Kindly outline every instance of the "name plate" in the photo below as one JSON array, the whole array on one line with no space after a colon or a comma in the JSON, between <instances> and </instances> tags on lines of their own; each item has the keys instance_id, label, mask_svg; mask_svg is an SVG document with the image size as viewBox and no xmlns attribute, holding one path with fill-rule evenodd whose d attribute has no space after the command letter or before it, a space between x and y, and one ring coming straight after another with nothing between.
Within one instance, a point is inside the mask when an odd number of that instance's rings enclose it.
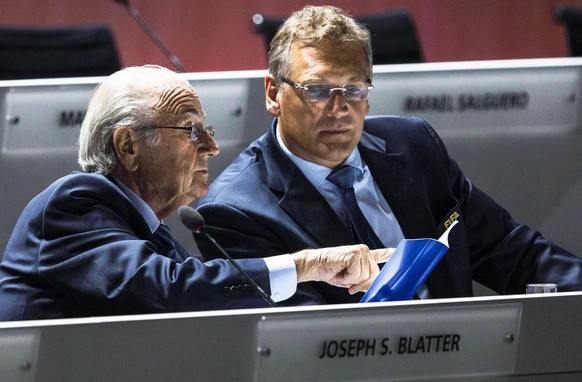
<instances>
[{"instance_id":1,"label":"name plate","mask_svg":"<svg viewBox=\"0 0 582 382\"><path fill-rule=\"evenodd\" d=\"M514 372L522 304L492 304L470 308L464 307L447 307L391 311L387 310L359 310L347 311L341 315L335 314L264 316L258 327L256 381L353 381L427 379L475 376L510 375Z\"/></svg>"},{"instance_id":2,"label":"name plate","mask_svg":"<svg viewBox=\"0 0 582 382\"><path fill-rule=\"evenodd\" d=\"M374 78L374 88L370 97L371 114L390 114L421 117L428 121L439 133L446 135L485 133L531 133L548 132L552 133L569 132L577 129L581 107L580 94L581 79L579 67L566 68L533 68L485 70L447 71L404 73L378 73Z\"/></svg>"},{"instance_id":3,"label":"name plate","mask_svg":"<svg viewBox=\"0 0 582 382\"><path fill-rule=\"evenodd\" d=\"M4 143L3 152L17 153L21 152L38 151L45 152L65 149L78 150L77 141L79 137L80 128L86 113L87 105L95 85L87 85L81 88L72 86L40 88L33 87L27 88L16 88L7 93L5 100L6 119L2 124L4 128Z\"/></svg>"},{"instance_id":4,"label":"name plate","mask_svg":"<svg viewBox=\"0 0 582 382\"><path fill-rule=\"evenodd\" d=\"M5 111L4 121L0 121L3 137L3 152L19 154L20 153L60 151L64 149L76 151L81 126L86 114L87 108L96 84L67 84L51 86L30 86L9 88L0 107L0 112ZM214 125L216 129L216 138L222 147L237 146L237 154L248 144L244 136L247 99L251 82L245 78L234 80L209 78L191 82L199 94L208 118L207 122Z\"/></svg>"}]
</instances>

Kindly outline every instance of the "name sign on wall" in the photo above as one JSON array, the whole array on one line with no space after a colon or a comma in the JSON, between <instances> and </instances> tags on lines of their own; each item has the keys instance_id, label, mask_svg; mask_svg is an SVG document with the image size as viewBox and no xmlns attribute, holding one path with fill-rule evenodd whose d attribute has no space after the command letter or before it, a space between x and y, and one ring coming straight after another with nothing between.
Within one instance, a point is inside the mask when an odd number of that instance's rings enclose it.
<instances>
[{"instance_id":1,"label":"name sign on wall","mask_svg":"<svg viewBox=\"0 0 582 382\"><path fill-rule=\"evenodd\" d=\"M6 95L5 100L6 120L3 124L4 126L3 153L43 152L66 149L77 150L77 142L81 125L85 115L88 103L93 91L94 83L80 88L75 86L35 87L13 88Z\"/></svg>"},{"instance_id":2,"label":"name sign on wall","mask_svg":"<svg viewBox=\"0 0 582 382\"><path fill-rule=\"evenodd\" d=\"M510 133L568 132L577 128L581 109L580 90L581 86L580 71L579 67L545 67L480 70L456 70L413 72L381 72L390 68L378 67L374 77L374 88L370 96L371 114L390 114L410 116L418 116L426 120L442 135L451 135L483 133Z\"/></svg>"},{"instance_id":3,"label":"name sign on wall","mask_svg":"<svg viewBox=\"0 0 582 382\"><path fill-rule=\"evenodd\" d=\"M470 376L510 375L514 372L521 315L521 304L512 304L477 306L471 309L455 307L424 308L407 310L374 312L353 310L337 316L284 315L264 317L259 324L258 333L256 381L351 381L412 379L416 380Z\"/></svg>"},{"instance_id":4,"label":"name sign on wall","mask_svg":"<svg viewBox=\"0 0 582 382\"><path fill-rule=\"evenodd\" d=\"M53 151L61 151L65 149L77 150L77 143L81 126L86 114L88 104L96 84L63 84L62 85L10 87L4 96L4 104L0 106L0 110L5 110L5 120L0 122L0 126L3 127L3 153L23 153ZM244 117L247 113L246 107L250 81L244 77L233 79L202 79L192 82L201 97L208 120L206 122L213 124L216 129L216 138L223 147L236 146L237 152L242 150L249 142L242 142L245 131Z\"/></svg>"}]
</instances>

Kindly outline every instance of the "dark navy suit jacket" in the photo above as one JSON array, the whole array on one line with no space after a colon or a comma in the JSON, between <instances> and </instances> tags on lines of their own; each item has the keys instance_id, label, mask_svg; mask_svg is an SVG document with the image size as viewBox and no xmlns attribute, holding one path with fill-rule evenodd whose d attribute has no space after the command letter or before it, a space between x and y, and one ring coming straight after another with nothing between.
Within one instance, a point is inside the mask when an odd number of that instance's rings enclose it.
<instances>
[{"instance_id":1,"label":"dark navy suit jacket","mask_svg":"<svg viewBox=\"0 0 582 382\"><path fill-rule=\"evenodd\" d=\"M501 294L525 293L525 284L535 282L556 282L560 291L582 290L582 260L543 238L540 233L513 220L508 212L470 182L451 158L436 133L425 121L415 118L377 116L366 118L363 135L358 147L363 160L368 166L378 186L395 214L406 238L437 237L444 231L446 221L457 216L460 222L451 232L449 250L426 281L431 297L437 298L472 296L472 279ZM351 235L322 196L281 150L276 140L276 120L271 129L247 148L211 185L209 194L198 202L198 210L205 217L208 231L236 258L273 255L302 249L352 244ZM319 283L300 284L298 293L285 303L296 304L324 302L333 303L358 301L361 294L352 297L344 290ZM197 242L206 259L217 255L201 240Z\"/></svg>"},{"instance_id":2,"label":"dark navy suit jacket","mask_svg":"<svg viewBox=\"0 0 582 382\"><path fill-rule=\"evenodd\" d=\"M266 306L259 296L254 293L232 265L222 259L205 263L189 255L178 243L176 260L158 254L152 240L152 234L144 218L114 182L102 175L73 173L58 180L32 200L24 210L15 227L0 266L0 320L15 320L129 314ZM251 274L264 290L270 293L268 271L262 258L241 263L246 271Z\"/></svg>"}]
</instances>

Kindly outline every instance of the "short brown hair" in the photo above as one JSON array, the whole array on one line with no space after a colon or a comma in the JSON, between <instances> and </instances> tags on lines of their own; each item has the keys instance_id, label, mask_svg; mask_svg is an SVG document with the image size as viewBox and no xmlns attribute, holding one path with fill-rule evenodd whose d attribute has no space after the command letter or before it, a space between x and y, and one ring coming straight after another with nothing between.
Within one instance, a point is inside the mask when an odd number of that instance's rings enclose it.
<instances>
[{"instance_id":1,"label":"short brown hair","mask_svg":"<svg viewBox=\"0 0 582 382\"><path fill-rule=\"evenodd\" d=\"M372 73L372 51L370 34L367 28L360 24L346 12L336 7L330 6L306 6L302 10L295 12L284 22L271 42L269 54L269 71L272 76L279 79L288 75L290 63L290 53L293 42L305 46L316 46L324 39L329 39L335 46L344 46L352 44L360 44L367 59L369 70L368 75L371 81Z\"/></svg>"}]
</instances>

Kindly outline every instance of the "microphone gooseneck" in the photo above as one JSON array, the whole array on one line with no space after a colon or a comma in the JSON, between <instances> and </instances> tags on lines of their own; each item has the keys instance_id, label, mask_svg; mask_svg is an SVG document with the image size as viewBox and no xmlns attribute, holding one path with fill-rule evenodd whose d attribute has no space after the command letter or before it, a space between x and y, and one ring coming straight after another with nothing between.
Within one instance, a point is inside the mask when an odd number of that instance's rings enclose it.
<instances>
[{"instance_id":1,"label":"microphone gooseneck","mask_svg":"<svg viewBox=\"0 0 582 382\"><path fill-rule=\"evenodd\" d=\"M177 71L183 73L188 72L184 66L181 62L165 45L153 29L149 25L141 15L139 11L134 6L130 4L129 0L113 0L113 1L122 5L125 7L132 17L144 31L148 36L156 45L164 55L175 67Z\"/></svg>"},{"instance_id":2,"label":"microphone gooseneck","mask_svg":"<svg viewBox=\"0 0 582 382\"><path fill-rule=\"evenodd\" d=\"M227 254L225 250L217 243L215 239L204 230L205 224L204 219L200 213L193 208L188 206L181 206L178 210L178 214L182 224L192 231L193 235L195 233L201 234L207 238L212 244L222 255L226 259L239 271L258 292L261 297L272 307L276 307L276 303L272 299L250 276L231 256Z\"/></svg>"}]
</instances>

